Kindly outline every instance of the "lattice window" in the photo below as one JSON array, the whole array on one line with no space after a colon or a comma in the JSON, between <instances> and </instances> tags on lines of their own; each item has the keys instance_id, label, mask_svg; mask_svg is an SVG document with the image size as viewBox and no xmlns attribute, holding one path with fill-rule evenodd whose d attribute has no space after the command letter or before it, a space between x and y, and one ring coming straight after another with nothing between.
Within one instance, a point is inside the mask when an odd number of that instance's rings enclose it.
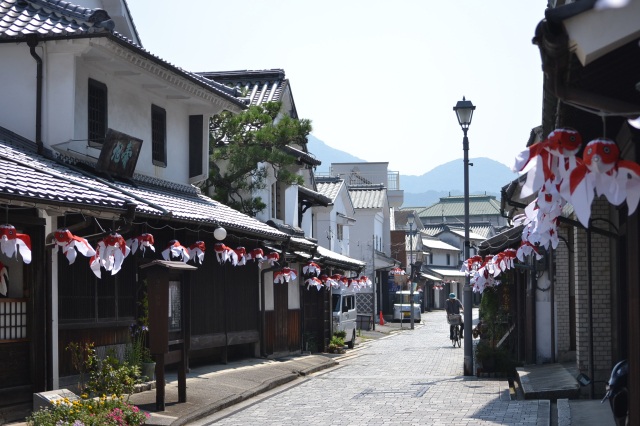
<instances>
[{"instance_id":1,"label":"lattice window","mask_svg":"<svg viewBox=\"0 0 640 426\"><path fill-rule=\"evenodd\" d=\"M12 340L27 339L27 303L26 299L7 299L3 300L0 300L0 341L5 340Z\"/></svg>"},{"instance_id":2,"label":"lattice window","mask_svg":"<svg viewBox=\"0 0 640 426\"><path fill-rule=\"evenodd\" d=\"M107 89L107 85L89 78L88 89L88 139L90 144L96 144L103 145L108 128Z\"/></svg>"}]
</instances>

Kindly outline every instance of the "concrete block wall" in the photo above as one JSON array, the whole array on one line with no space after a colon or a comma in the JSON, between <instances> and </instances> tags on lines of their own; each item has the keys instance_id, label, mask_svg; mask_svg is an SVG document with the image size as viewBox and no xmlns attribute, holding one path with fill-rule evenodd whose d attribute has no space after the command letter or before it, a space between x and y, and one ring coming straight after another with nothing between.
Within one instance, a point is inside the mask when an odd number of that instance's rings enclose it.
<instances>
[{"instance_id":1,"label":"concrete block wall","mask_svg":"<svg viewBox=\"0 0 640 426\"><path fill-rule=\"evenodd\" d=\"M569 271L570 263L570 247L566 244L572 244L569 240L569 230L566 226L558 228L558 233L561 238L558 246L555 251L554 280L555 285L554 290L556 329L556 343L557 359L561 361L566 360L571 347L570 309L570 280L572 276Z\"/></svg>"},{"instance_id":2,"label":"concrete block wall","mask_svg":"<svg viewBox=\"0 0 640 426\"><path fill-rule=\"evenodd\" d=\"M589 372L589 301L588 297L589 287L589 280L587 258L588 249L587 244L587 232L580 228L574 235L575 250L574 254L575 264L576 290L576 341L577 351L576 356L577 366L580 371L590 375L595 382L595 395L604 395L604 387L610 372L611 365L612 321L611 299L612 291L613 261L612 248L616 244L609 237L591 232L591 280L594 372ZM592 204L592 227L610 229L606 222L596 220L600 218L608 219L611 207L606 199L599 197Z\"/></svg>"}]
</instances>

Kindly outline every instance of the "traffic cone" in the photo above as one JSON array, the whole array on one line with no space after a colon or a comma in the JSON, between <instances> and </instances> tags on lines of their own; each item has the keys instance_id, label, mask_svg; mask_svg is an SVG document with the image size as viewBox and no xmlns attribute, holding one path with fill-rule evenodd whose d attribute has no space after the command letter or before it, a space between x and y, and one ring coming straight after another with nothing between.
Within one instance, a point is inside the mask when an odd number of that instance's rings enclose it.
<instances>
[{"instance_id":1,"label":"traffic cone","mask_svg":"<svg viewBox=\"0 0 640 426\"><path fill-rule=\"evenodd\" d=\"M379 323L380 325L384 325L385 323L383 316L382 311L380 311L379 316Z\"/></svg>"}]
</instances>

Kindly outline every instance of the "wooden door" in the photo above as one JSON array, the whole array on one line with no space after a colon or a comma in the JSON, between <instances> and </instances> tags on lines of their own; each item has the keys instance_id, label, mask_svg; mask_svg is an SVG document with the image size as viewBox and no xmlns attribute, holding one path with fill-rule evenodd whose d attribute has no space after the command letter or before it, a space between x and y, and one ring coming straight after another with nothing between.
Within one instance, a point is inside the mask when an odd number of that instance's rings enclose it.
<instances>
[{"instance_id":1,"label":"wooden door","mask_svg":"<svg viewBox=\"0 0 640 426\"><path fill-rule=\"evenodd\" d=\"M275 328L274 353L283 352L288 351L288 289L287 284L273 284L274 288L274 311L275 321L274 319Z\"/></svg>"}]
</instances>

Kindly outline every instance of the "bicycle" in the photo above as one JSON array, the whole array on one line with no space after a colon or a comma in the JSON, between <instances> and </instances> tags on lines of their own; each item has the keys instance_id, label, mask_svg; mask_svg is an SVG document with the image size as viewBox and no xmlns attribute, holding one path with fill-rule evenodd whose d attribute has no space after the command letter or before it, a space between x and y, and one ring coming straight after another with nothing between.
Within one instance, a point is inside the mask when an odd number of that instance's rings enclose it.
<instances>
[{"instance_id":1,"label":"bicycle","mask_svg":"<svg viewBox=\"0 0 640 426\"><path fill-rule=\"evenodd\" d=\"M462 314L451 314L447 316L447 320L450 326L450 332L453 338L451 339L453 347L461 347L461 343L462 339L460 337L461 332L460 328L462 323Z\"/></svg>"}]
</instances>

